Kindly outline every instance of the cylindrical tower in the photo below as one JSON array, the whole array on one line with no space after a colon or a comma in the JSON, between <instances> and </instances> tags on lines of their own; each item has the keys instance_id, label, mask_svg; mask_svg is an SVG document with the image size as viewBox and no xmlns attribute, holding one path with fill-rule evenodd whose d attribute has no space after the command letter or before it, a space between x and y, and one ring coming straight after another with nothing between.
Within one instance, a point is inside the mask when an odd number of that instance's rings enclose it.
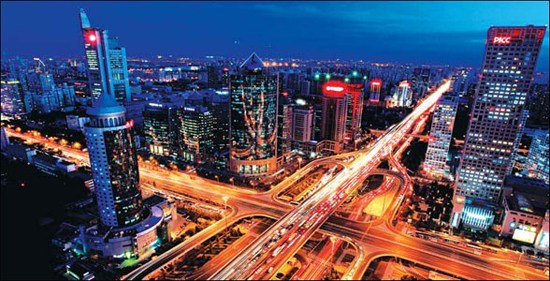
<instances>
[{"instance_id":1,"label":"cylindrical tower","mask_svg":"<svg viewBox=\"0 0 550 281\"><path fill-rule=\"evenodd\" d=\"M96 194L101 222L103 226L123 227L135 224L141 221L143 216L142 198L139 183L139 177L137 157L132 132L133 120L126 121L124 107L119 105L109 94L103 92L93 106L88 108L87 113L90 117L90 121L85 127L85 131L93 177L96 190Z\"/></svg>"}]
</instances>

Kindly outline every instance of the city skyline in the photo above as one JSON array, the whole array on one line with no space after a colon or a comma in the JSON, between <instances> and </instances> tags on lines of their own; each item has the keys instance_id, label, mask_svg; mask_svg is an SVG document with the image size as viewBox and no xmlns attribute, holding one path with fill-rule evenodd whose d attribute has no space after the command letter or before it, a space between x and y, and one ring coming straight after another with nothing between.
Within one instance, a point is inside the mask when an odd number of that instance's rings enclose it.
<instances>
[{"instance_id":1,"label":"city skyline","mask_svg":"<svg viewBox=\"0 0 550 281\"><path fill-rule=\"evenodd\" d=\"M0 184L3 234L1 279L106 280L548 280L550 244L549 175L548 154L550 98L547 67L548 50L547 13L548 3L522 2L387 2L111 2L2 3L2 59L0 71ZM55 50L63 56L38 57Z\"/></svg>"},{"instance_id":2,"label":"city skyline","mask_svg":"<svg viewBox=\"0 0 550 281\"><path fill-rule=\"evenodd\" d=\"M389 2L292 2L256 2L249 4L237 2L163 2L157 3L139 2L135 3L125 2L96 3L86 2L22 3L2 2L2 53L7 55L32 56L84 56L77 39L79 31L74 23L79 21L76 9L83 8L92 15L94 26L109 26L110 33L121 37L121 43L128 48L130 57L165 55L172 55L176 57L203 57L208 55L230 57L247 57L251 51L257 51L267 58L279 57L305 59L334 59L423 64L457 65L479 67L482 55L479 51L485 42L485 32L491 25L522 26L527 24L548 25L548 2ZM548 35L547 31L536 70L548 71ZM422 13L428 13L430 18L423 17ZM16 17L24 12L27 17ZM33 47L41 44L40 51ZM128 32L134 28L141 32ZM251 25L246 22L262 22Z\"/></svg>"}]
</instances>

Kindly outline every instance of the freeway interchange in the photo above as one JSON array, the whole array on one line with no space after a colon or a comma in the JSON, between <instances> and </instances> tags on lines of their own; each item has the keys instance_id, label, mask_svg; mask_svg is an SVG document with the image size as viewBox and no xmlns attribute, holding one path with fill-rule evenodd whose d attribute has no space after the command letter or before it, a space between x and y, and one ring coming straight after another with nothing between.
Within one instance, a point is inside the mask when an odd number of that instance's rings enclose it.
<instances>
[{"instance_id":1,"label":"freeway interchange","mask_svg":"<svg viewBox=\"0 0 550 281\"><path fill-rule=\"evenodd\" d=\"M486 253L481 257L464 250L408 236L397 230L392 222L400 203L410 190L410 181L405 170L392 155L394 149L401 145L406 136L424 120L439 98L450 87L450 81L446 81L425 99L402 121L389 129L365 150L327 157L311 162L266 193L240 189L229 185L197 177L192 178L183 172L154 169L140 165L140 176L143 182L155 182L156 188L171 196L183 195L229 205L232 210L227 216L123 277L123 279L136 280L144 279L166 264L186 253L191 249L240 219L255 216L269 217L278 220L246 248L227 255L228 259L218 264L205 264L205 271L212 273L209 279L268 279L290 258L301 248L317 230L349 240L359 249L359 255L353 267L347 271L343 279L360 280L370 261L383 256L395 256L448 272L466 279L546 279L545 275L528 267L501 260L517 261L516 253ZM388 159L398 171L386 171L399 178L401 183L395 200L388 205L388 209L380 219L367 222L360 222L332 215L355 188L369 176L378 171L377 166L384 159ZM324 182L309 196L296 207L278 199L278 194L309 173L315 166L339 164L344 168ZM85 163L89 160L86 152L49 142L44 138L8 129L8 134L32 142L42 143L53 148L61 148L66 157ZM341 161L350 156L354 156L353 161Z\"/></svg>"}]
</instances>

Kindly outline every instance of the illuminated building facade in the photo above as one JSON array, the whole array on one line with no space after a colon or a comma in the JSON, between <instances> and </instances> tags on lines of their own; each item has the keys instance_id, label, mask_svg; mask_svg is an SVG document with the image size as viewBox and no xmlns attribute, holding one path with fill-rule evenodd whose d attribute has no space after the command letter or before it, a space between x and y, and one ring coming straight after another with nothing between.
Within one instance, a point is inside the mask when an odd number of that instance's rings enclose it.
<instances>
[{"instance_id":1,"label":"illuminated building facade","mask_svg":"<svg viewBox=\"0 0 550 281\"><path fill-rule=\"evenodd\" d=\"M369 103L374 104L378 104L380 100L381 89L382 85L382 80L380 79L373 79L370 83Z\"/></svg>"},{"instance_id":2,"label":"illuminated building facade","mask_svg":"<svg viewBox=\"0 0 550 281\"><path fill-rule=\"evenodd\" d=\"M178 141L179 127L180 122L178 116L178 107L168 104L150 103L143 109L143 132L145 140L145 143L151 153L155 155L165 156L176 155L179 149Z\"/></svg>"},{"instance_id":3,"label":"illuminated building facade","mask_svg":"<svg viewBox=\"0 0 550 281\"><path fill-rule=\"evenodd\" d=\"M132 130L133 124L132 120L127 121L125 115L126 111L124 107L117 104L115 100L108 94L104 92L92 106L88 108L87 113L90 117L90 121L85 128L85 132L94 182L96 189L96 195L100 218L102 225L114 227L124 227L138 223L143 217L143 212L141 192L139 184L139 177L137 157Z\"/></svg>"},{"instance_id":4,"label":"illuminated building facade","mask_svg":"<svg viewBox=\"0 0 550 281\"><path fill-rule=\"evenodd\" d=\"M307 142L311 141L313 137L314 113L313 106L309 106L295 107L293 113L293 125L292 127L293 131L292 136L294 141L301 142Z\"/></svg>"},{"instance_id":5,"label":"illuminated building facade","mask_svg":"<svg viewBox=\"0 0 550 281\"><path fill-rule=\"evenodd\" d=\"M292 120L293 116L293 105L290 100L288 96L288 92L284 92L279 95L278 108L278 128L277 132L278 136L277 143L277 157L279 158L280 164L284 163L291 152L293 124Z\"/></svg>"},{"instance_id":6,"label":"illuminated building facade","mask_svg":"<svg viewBox=\"0 0 550 281\"><path fill-rule=\"evenodd\" d=\"M550 156L549 153L549 148L550 136L548 130L537 130L533 136L533 137L527 158L527 172L528 176L544 180L549 185L549 164L548 160Z\"/></svg>"},{"instance_id":7,"label":"illuminated building facade","mask_svg":"<svg viewBox=\"0 0 550 281\"><path fill-rule=\"evenodd\" d=\"M13 116L17 116L28 113L28 111L25 105L24 98L20 82L17 80L2 80L0 85L1 101L1 113L4 115Z\"/></svg>"},{"instance_id":8,"label":"illuminated building facade","mask_svg":"<svg viewBox=\"0 0 550 281\"><path fill-rule=\"evenodd\" d=\"M465 146L458 172L457 184L455 191L455 201L452 219L452 226L456 227L460 217L468 216L468 212L474 212L479 208L467 209L469 202L481 200L485 208L496 205L499 200L505 176L511 172L515 152L524 126L523 122L526 116L525 102L545 32L546 27L524 26L526 27L491 27L488 31L481 77L477 85L474 103L465 142ZM480 229L478 224L465 222L465 225ZM482 216L478 220L492 219L492 215ZM488 225L483 224L483 228Z\"/></svg>"},{"instance_id":9,"label":"illuminated building facade","mask_svg":"<svg viewBox=\"0 0 550 281\"><path fill-rule=\"evenodd\" d=\"M537 238L544 229L545 215L548 209L548 193L549 189L548 184L539 179L533 179L522 177L510 176L506 176L505 184L503 190L502 203L504 216L501 224L500 235L520 242L537 245ZM546 232L548 230L546 225Z\"/></svg>"},{"instance_id":10,"label":"illuminated building facade","mask_svg":"<svg viewBox=\"0 0 550 281\"><path fill-rule=\"evenodd\" d=\"M215 121L214 117L207 107L201 106L187 106L182 109L182 126L181 130L183 149L183 158L188 161L199 162L203 160L208 155L214 152L215 148L214 139L214 131Z\"/></svg>"},{"instance_id":11,"label":"illuminated building facade","mask_svg":"<svg viewBox=\"0 0 550 281\"><path fill-rule=\"evenodd\" d=\"M363 92L364 84L363 79L359 77L356 71L354 71L351 77L346 77L345 81L347 82L346 89L346 93L348 96L348 101L346 121L346 134L345 138L348 140L354 139L356 133L360 132L361 126L361 122L363 107Z\"/></svg>"},{"instance_id":12,"label":"illuminated building facade","mask_svg":"<svg viewBox=\"0 0 550 281\"><path fill-rule=\"evenodd\" d=\"M254 53L241 64L236 74L230 76L230 94L231 98L230 111L230 170L243 176L263 176L273 173L277 168L277 100L279 80L277 74L271 74L257 55Z\"/></svg>"},{"instance_id":13,"label":"illuminated building facade","mask_svg":"<svg viewBox=\"0 0 550 281\"><path fill-rule=\"evenodd\" d=\"M159 206L145 207L143 203L139 182L139 175L137 158L132 130L134 125L132 120L126 120L126 111L124 107L117 104L113 97L107 93L103 93L87 111L91 121L85 126L85 134L87 142L100 220L100 224L80 229L80 240L84 247L84 252L98 253L105 257L119 259L135 258L160 245L163 230L169 218L165 218L165 212Z\"/></svg>"},{"instance_id":14,"label":"illuminated building facade","mask_svg":"<svg viewBox=\"0 0 550 281\"><path fill-rule=\"evenodd\" d=\"M128 75L126 52L125 48L119 46L117 39L109 37L107 30L91 27L89 20L83 9L80 12L82 35L83 35L88 69L88 76L90 92L93 99L97 99L101 93L107 92L113 94L117 101L125 103L129 102L131 97Z\"/></svg>"},{"instance_id":15,"label":"illuminated building facade","mask_svg":"<svg viewBox=\"0 0 550 281\"><path fill-rule=\"evenodd\" d=\"M399 107L410 107L412 104L413 98L413 94L410 83L409 81L403 81L401 82L400 82L396 92L394 93L393 100L394 106Z\"/></svg>"},{"instance_id":16,"label":"illuminated building facade","mask_svg":"<svg viewBox=\"0 0 550 281\"><path fill-rule=\"evenodd\" d=\"M346 92L347 84L341 81L336 80L332 80L323 84L322 112L321 137L324 140L329 140L338 143L342 142L344 139L346 131L346 124L348 109L348 105L350 96Z\"/></svg>"},{"instance_id":17,"label":"illuminated building facade","mask_svg":"<svg viewBox=\"0 0 550 281\"><path fill-rule=\"evenodd\" d=\"M453 93L447 93L441 97L436 106L432 121L429 140L424 166L425 171L431 176L435 178L444 178L449 179L450 174L448 162L448 152L452 137L453 128L459 100L459 97Z\"/></svg>"}]
</instances>

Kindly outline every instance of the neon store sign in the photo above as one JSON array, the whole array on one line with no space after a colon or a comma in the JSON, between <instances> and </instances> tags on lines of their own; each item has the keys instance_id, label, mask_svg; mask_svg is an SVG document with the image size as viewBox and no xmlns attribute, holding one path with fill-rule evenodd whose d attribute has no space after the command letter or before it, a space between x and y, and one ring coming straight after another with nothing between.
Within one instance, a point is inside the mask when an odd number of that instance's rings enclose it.
<instances>
[{"instance_id":1,"label":"neon store sign","mask_svg":"<svg viewBox=\"0 0 550 281\"><path fill-rule=\"evenodd\" d=\"M329 96L337 97L342 96L345 94L347 88L347 84L343 82L336 80L326 82L323 86L323 91L324 95Z\"/></svg>"},{"instance_id":2,"label":"neon store sign","mask_svg":"<svg viewBox=\"0 0 550 281\"><path fill-rule=\"evenodd\" d=\"M511 42L511 37L507 37L495 36L493 39L493 44L510 44Z\"/></svg>"},{"instance_id":3,"label":"neon store sign","mask_svg":"<svg viewBox=\"0 0 550 281\"><path fill-rule=\"evenodd\" d=\"M341 92L345 89L343 87L333 86L326 86L326 91Z\"/></svg>"}]
</instances>

